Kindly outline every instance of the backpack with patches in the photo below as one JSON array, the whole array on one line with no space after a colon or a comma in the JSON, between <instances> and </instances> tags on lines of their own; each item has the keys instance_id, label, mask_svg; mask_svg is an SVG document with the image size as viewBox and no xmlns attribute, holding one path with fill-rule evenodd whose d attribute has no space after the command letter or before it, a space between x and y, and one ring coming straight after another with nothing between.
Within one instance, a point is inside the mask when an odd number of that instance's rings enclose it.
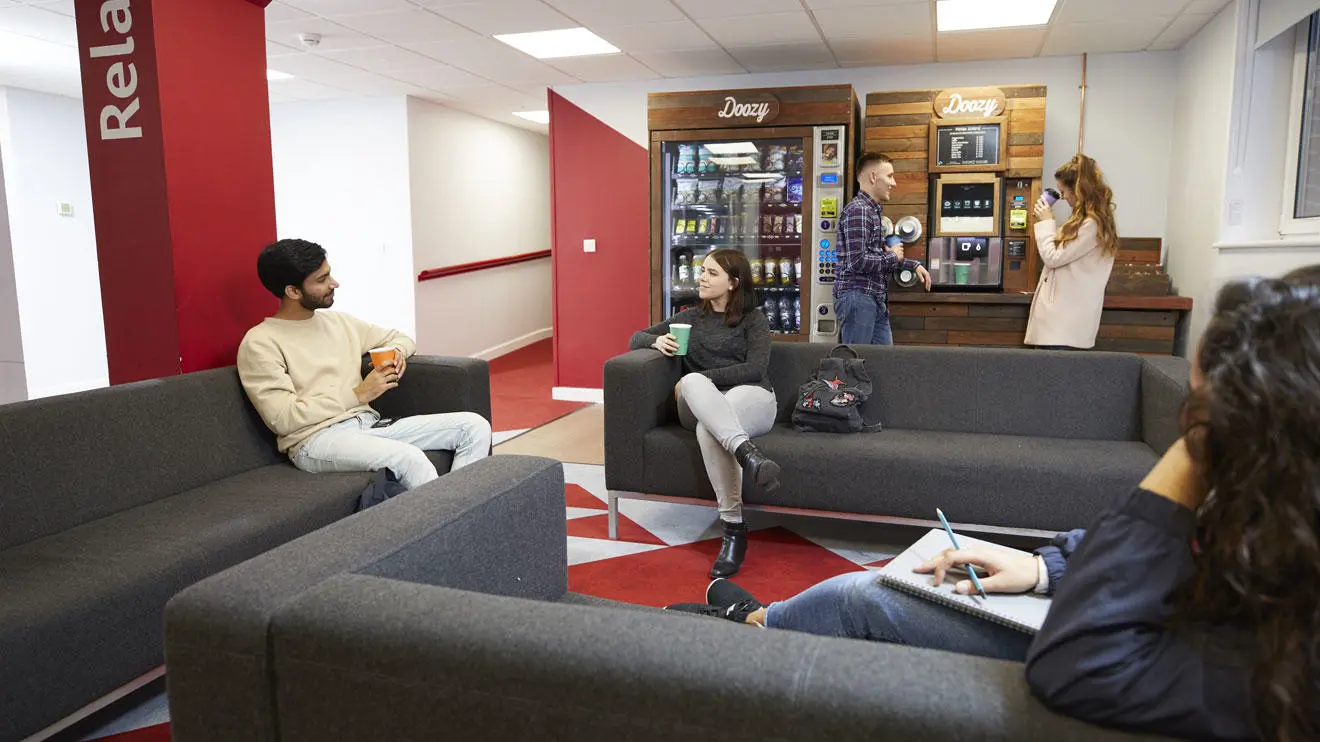
<instances>
[{"instance_id":1,"label":"backpack with patches","mask_svg":"<svg viewBox=\"0 0 1320 742\"><path fill-rule=\"evenodd\" d=\"M869 421L863 406L871 397L873 386L865 367L865 362L854 349L846 345L838 345L820 362L817 370L807 382L801 385L792 415L792 422L796 430L807 432L849 433L879 431L881 426L878 420Z\"/></svg>"}]
</instances>

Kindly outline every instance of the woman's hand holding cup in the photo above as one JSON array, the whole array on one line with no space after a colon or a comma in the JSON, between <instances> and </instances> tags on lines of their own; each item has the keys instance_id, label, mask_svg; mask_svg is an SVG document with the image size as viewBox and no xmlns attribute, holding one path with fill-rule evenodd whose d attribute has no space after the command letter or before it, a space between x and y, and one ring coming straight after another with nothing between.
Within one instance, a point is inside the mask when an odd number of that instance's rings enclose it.
<instances>
[{"instance_id":1,"label":"woman's hand holding cup","mask_svg":"<svg viewBox=\"0 0 1320 742\"><path fill-rule=\"evenodd\" d=\"M678 339L672 334L666 334L657 338L653 345L653 347L664 355L671 357L675 355L679 348Z\"/></svg>"}]
</instances>

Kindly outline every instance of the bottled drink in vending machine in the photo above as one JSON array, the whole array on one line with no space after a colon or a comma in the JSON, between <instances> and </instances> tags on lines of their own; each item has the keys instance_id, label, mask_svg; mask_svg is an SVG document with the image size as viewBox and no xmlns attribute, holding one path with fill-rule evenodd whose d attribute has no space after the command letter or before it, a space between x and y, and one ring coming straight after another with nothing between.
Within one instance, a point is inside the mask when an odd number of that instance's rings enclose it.
<instances>
[{"instance_id":1,"label":"bottled drink in vending machine","mask_svg":"<svg viewBox=\"0 0 1320 742\"><path fill-rule=\"evenodd\" d=\"M793 284L795 287L799 285L802 280L802 264L800 256L795 262L794 279Z\"/></svg>"},{"instance_id":2,"label":"bottled drink in vending machine","mask_svg":"<svg viewBox=\"0 0 1320 742\"><path fill-rule=\"evenodd\" d=\"M794 310L794 317L793 328L795 332L799 332L801 328L801 309L799 301L795 301L793 306Z\"/></svg>"},{"instance_id":3,"label":"bottled drink in vending machine","mask_svg":"<svg viewBox=\"0 0 1320 742\"><path fill-rule=\"evenodd\" d=\"M779 329L784 332L796 332L793 323L794 310L791 293L784 292L784 295L780 297L778 302L779 316Z\"/></svg>"},{"instance_id":4,"label":"bottled drink in vending machine","mask_svg":"<svg viewBox=\"0 0 1320 742\"><path fill-rule=\"evenodd\" d=\"M796 285L796 280L794 270L794 262L785 258L779 261L779 275L781 285L785 286Z\"/></svg>"},{"instance_id":5,"label":"bottled drink in vending machine","mask_svg":"<svg viewBox=\"0 0 1320 742\"><path fill-rule=\"evenodd\" d=\"M691 253L685 250L679 252L676 259L677 265L676 285L682 286L692 284L691 261Z\"/></svg>"},{"instance_id":6,"label":"bottled drink in vending machine","mask_svg":"<svg viewBox=\"0 0 1320 742\"><path fill-rule=\"evenodd\" d=\"M764 300L762 306L762 310L766 317L769 325L769 329L773 332L778 332L779 328L778 315L779 315L777 303L774 296L771 292L766 291Z\"/></svg>"}]
</instances>

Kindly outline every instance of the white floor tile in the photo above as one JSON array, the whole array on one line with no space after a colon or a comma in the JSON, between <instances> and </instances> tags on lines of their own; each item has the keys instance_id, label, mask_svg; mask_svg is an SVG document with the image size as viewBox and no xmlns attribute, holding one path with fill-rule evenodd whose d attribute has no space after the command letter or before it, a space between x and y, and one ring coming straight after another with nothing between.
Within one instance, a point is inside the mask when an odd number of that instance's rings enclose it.
<instances>
[{"instance_id":1,"label":"white floor tile","mask_svg":"<svg viewBox=\"0 0 1320 742\"><path fill-rule=\"evenodd\" d=\"M585 538L568 536L568 566L603 560L665 548L657 545L641 544L628 542Z\"/></svg>"},{"instance_id":2,"label":"white floor tile","mask_svg":"<svg viewBox=\"0 0 1320 742\"><path fill-rule=\"evenodd\" d=\"M492 432L492 445L497 446L509 440L529 431L531 429L521 429L517 430Z\"/></svg>"}]
</instances>

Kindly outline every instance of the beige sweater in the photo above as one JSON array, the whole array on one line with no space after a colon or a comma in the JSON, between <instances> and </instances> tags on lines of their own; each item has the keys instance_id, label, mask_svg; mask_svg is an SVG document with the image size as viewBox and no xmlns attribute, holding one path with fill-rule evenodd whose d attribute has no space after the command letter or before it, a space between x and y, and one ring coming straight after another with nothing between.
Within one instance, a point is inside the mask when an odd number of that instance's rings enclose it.
<instances>
[{"instance_id":1,"label":"beige sweater","mask_svg":"<svg viewBox=\"0 0 1320 742\"><path fill-rule=\"evenodd\" d=\"M239 348L237 362L240 379L249 398L266 424L276 435L279 450L292 456L311 435L335 423L372 409L358 400L354 390L363 380L361 373L362 354L373 348L397 346L407 358L415 352L415 342L397 331L380 328L346 314L320 310L309 320L299 321L268 318L248 331Z\"/></svg>"},{"instance_id":2,"label":"beige sweater","mask_svg":"<svg viewBox=\"0 0 1320 742\"><path fill-rule=\"evenodd\" d=\"M1105 256L1099 247L1097 223L1089 218L1082 223L1076 239L1061 247L1056 244L1057 227L1054 220L1038 221L1034 227L1037 245L1044 267L1032 304L1025 340L1027 345L1057 345L1084 348L1094 347L1101 319L1106 288L1114 261L1114 255Z\"/></svg>"}]
</instances>

